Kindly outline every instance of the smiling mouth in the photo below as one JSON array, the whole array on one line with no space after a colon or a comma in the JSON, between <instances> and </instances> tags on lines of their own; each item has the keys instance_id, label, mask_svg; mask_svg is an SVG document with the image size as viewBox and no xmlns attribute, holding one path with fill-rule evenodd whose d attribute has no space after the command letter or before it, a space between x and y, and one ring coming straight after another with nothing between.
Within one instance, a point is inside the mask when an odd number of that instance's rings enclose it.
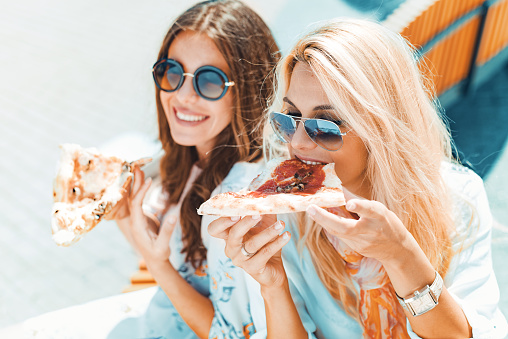
<instances>
[{"instance_id":1,"label":"smiling mouth","mask_svg":"<svg viewBox=\"0 0 508 339\"><path fill-rule=\"evenodd\" d=\"M186 114L176 111L176 117L181 120L184 121L193 122L197 122L202 121L208 118L207 116L200 115Z\"/></svg>"},{"instance_id":2,"label":"smiling mouth","mask_svg":"<svg viewBox=\"0 0 508 339\"><path fill-rule=\"evenodd\" d=\"M296 158L302 162L309 165L325 165L328 163L323 162L311 161L302 159L295 155L295 159Z\"/></svg>"}]
</instances>

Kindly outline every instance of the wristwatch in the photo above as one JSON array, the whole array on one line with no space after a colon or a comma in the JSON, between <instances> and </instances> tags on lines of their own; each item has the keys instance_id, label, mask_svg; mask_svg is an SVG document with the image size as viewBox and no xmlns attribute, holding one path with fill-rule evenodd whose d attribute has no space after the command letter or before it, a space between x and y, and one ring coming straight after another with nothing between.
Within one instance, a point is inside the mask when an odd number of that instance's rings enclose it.
<instances>
[{"instance_id":1,"label":"wristwatch","mask_svg":"<svg viewBox=\"0 0 508 339\"><path fill-rule=\"evenodd\" d=\"M443 281L441 277L436 270L436 275L435 279L431 285L427 285L423 288L419 290L414 292L414 297L408 298L409 299L402 298L396 294L397 298L404 309L408 311L414 316L418 316L427 312L431 310L438 304L438 300L441 294L443 287Z\"/></svg>"}]
</instances>

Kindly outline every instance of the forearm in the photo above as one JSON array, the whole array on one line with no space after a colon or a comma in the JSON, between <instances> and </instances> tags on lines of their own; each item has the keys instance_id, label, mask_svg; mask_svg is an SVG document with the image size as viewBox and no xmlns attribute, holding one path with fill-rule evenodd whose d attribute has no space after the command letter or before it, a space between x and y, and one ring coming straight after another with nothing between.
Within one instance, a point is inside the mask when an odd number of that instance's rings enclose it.
<instances>
[{"instance_id":1,"label":"forearm","mask_svg":"<svg viewBox=\"0 0 508 339\"><path fill-rule=\"evenodd\" d=\"M292 299L289 288L289 285L286 279L284 285L278 288L268 287L270 288L262 287L261 292L264 299L267 324L267 339L272 338L308 338L307 333L302 323L296 307Z\"/></svg>"},{"instance_id":2,"label":"forearm","mask_svg":"<svg viewBox=\"0 0 508 339\"><path fill-rule=\"evenodd\" d=\"M472 336L471 328L461 308L444 287L436 307L426 313L415 317L407 311L405 311L412 328L414 332L423 338L468 338ZM403 248L396 261L386 262L383 265L388 275L397 294L402 297L407 298L413 296L415 291L419 290L427 285L431 285L435 278L435 271L431 264L421 249L412 237L407 244L403 244Z\"/></svg>"},{"instance_id":3,"label":"forearm","mask_svg":"<svg viewBox=\"0 0 508 339\"><path fill-rule=\"evenodd\" d=\"M155 266L157 267L148 267L157 282L166 294L175 308L186 323L200 338L208 338L214 313L213 305L209 299L198 292L176 271L168 261L166 264Z\"/></svg>"}]
</instances>

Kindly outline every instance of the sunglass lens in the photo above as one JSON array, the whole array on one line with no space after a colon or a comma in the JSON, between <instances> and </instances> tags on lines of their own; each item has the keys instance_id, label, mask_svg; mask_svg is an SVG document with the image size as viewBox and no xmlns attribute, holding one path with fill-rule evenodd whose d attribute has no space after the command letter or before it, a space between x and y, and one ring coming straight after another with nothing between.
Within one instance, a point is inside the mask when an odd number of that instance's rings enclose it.
<instances>
[{"instance_id":1,"label":"sunglass lens","mask_svg":"<svg viewBox=\"0 0 508 339\"><path fill-rule=\"evenodd\" d=\"M161 89L168 91L173 91L177 89L181 81L183 74L181 69L178 65L171 63L167 62L163 62L155 67L154 71L154 75L157 82Z\"/></svg>"},{"instance_id":2,"label":"sunglass lens","mask_svg":"<svg viewBox=\"0 0 508 339\"><path fill-rule=\"evenodd\" d=\"M338 125L330 121L313 119L305 122L305 128L306 132L313 141L317 144L323 148L327 150L334 151L340 149L342 145L342 137L341 132Z\"/></svg>"},{"instance_id":3,"label":"sunglass lens","mask_svg":"<svg viewBox=\"0 0 508 339\"><path fill-rule=\"evenodd\" d=\"M166 75L164 78L166 82L168 91L169 90L176 90L182 78L183 74L180 68L174 65L168 65Z\"/></svg>"},{"instance_id":4,"label":"sunglass lens","mask_svg":"<svg viewBox=\"0 0 508 339\"><path fill-rule=\"evenodd\" d=\"M212 99L216 99L220 97L223 93L225 88L225 81L221 75L215 71L211 70L203 70L196 75L196 83L199 91L201 95L207 98Z\"/></svg>"},{"instance_id":5,"label":"sunglass lens","mask_svg":"<svg viewBox=\"0 0 508 339\"><path fill-rule=\"evenodd\" d=\"M280 113L271 113L270 119L271 125L274 131L277 135L282 141L287 143L291 142L291 140L296 130L296 122L290 116Z\"/></svg>"}]
</instances>

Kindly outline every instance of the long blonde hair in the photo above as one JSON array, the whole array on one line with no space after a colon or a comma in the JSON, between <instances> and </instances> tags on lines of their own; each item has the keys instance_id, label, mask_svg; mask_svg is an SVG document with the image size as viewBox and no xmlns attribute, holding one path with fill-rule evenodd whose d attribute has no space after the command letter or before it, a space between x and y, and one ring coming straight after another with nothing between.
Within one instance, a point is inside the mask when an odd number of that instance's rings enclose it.
<instances>
[{"instance_id":1,"label":"long blonde hair","mask_svg":"<svg viewBox=\"0 0 508 339\"><path fill-rule=\"evenodd\" d=\"M443 160L451 161L451 143L448 129L432 99L432 92L427 89L409 44L399 35L390 31L378 24L362 20L339 20L328 22L300 39L290 52L278 65L277 94L273 106L280 105L281 96L287 92L294 67L299 62L308 65L318 79L333 107L341 108L335 114L362 139L368 151L367 167L365 173L365 182L371 189L370 199L381 202L397 215L412 234L432 264L443 276L446 272L452 256L450 234L453 225L449 199L440 175L440 166ZM300 238L308 248L320 278L331 294L353 318L358 319L358 297L351 279L345 271L344 262L338 256L320 226L302 217L299 224Z\"/></svg>"}]
</instances>

